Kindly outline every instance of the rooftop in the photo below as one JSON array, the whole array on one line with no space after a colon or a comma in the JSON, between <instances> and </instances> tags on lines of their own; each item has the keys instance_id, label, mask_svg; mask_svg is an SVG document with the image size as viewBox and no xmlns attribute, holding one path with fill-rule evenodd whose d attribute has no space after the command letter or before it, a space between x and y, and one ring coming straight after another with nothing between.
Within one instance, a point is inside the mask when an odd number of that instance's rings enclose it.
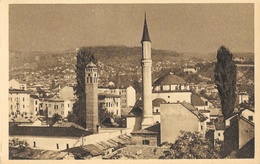
<instances>
[{"instance_id":1,"label":"rooftop","mask_svg":"<svg viewBox=\"0 0 260 164\"><path fill-rule=\"evenodd\" d=\"M193 106L189 103L185 102L181 102L180 104L181 104L191 112L201 121L205 121L207 118L205 115L200 112Z\"/></svg>"},{"instance_id":2,"label":"rooftop","mask_svg":"<svg viewBox=\"0 0 260 164\"><path fill-rule=\"evenodd\" d=\"M201 97L195 94L191 94L191 104L194 106L205 106L205 102L200 98Z\"/></svg>"},{"instance_id":3,"label":"rooftop","mask_svg":"<svg viewBox=\"0 0 260 164\"><path fill-rule=\"evenodd\" d=\"M153 86L169 85L177 85L186 84L186 81L182 78L176 75L175 75L171 72L168 73L159 78L154 82Z\"/></svg>"},{"instance_id":4,"label":"rooftop","mask_svg":"<svg viewBox=\"0 0 260 164\"><path fill-rule=\"evenodd\" d=\"M160 134L160 123L156 123L158 124L155 124L151 126L144 129L138 130L139 131L134 131L130 134Z\"/></svg>"},{"instance_id":5,"label":"rooftop","mask_svg":"<svg viewBox=\"0 0 260 164\"><path fill-rule=\"evenodd\" d=\"M52 137L78 137L90 135L92 134L92 132L84 130L74 127L42 127L16 126L10 126L9 129L9 135L12 136L33 136Z\"/></svg>"}]
</instances>

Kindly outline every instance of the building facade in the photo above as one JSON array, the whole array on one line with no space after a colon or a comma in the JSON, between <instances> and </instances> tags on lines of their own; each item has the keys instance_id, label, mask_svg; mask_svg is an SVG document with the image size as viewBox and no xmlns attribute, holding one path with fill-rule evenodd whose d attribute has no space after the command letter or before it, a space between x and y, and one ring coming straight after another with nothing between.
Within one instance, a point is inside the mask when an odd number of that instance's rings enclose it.
<instances>
[{"instance_id":1,"label":"building facade","mask_svg":"<svg viewBox=\"0 0 260 164\"><path fill-rule=\"evenodd\" d=\"M54 114L57 114L65 118L67 117L68 113L72 111L72 109L74 101L68 100L68 99L66 100L58 98L53 98L51 99L46 99L42 100L42 110L48 113L48 118L52 118Z\"/></svg>"},{"instance_id":2,"label":"building facade","mask_svg":"<svg viewBox=\"0 0 260 164\"><path fill-rule=\"evenodd\" d=\"M161 113L160 111L161 119L161 142L167 142L174 143L180 134L180 131L200 132L201 134L205 135L206 131L206 117L198 111L198 110L188 103L172 103L168 104L161 104Z\"/></svg>"},{"instance_id":3,"label":"building facade","mask_svg":"<svg viewBox=\"0 0 260 164\"><path fill-rule=\"evenodd\" d=\"M109 113L110 112L115 114L113 115L116 115L120 117L121 115L121 96L112 94L106 94L102 93L104 94L99 94L98 97L98 101L99 107L104 108L102 109L107 109Z\"/></svg>"},{"instance_id":4,"label":"building facade","mask_svg":"<svg viewBox=\"0 0 260 164\"><path fill-rule=\"evenodd\" d=\"M10 116L20 117L33 115L33 112L30 107L30 95L28 91L16 89L9 89L9 112Z\"/></svg>"}]
</instances>

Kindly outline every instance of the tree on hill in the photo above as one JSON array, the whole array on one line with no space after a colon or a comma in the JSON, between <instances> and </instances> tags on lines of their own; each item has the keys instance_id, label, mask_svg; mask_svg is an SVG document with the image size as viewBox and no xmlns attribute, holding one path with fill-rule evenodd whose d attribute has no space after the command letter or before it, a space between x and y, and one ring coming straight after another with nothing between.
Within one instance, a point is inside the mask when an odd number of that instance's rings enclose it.
<instances>
[{"instance_id":1,"label":"tree on hill","mask_svg":"<svg viewBox=\"0 0 260 164\"><path fill-rule=\"evenodd\" d=\"M220 99L221 99L221 106L223 115L225 119L232 115L233 112L235 107L236 97L236 76L237 74L236 65L233 60L233 56L231 52L226 47L222 46L218 49L217 54L217 64L216 62L214 73L215 83L217 87Z\"/></svg>"},{"instance_id":2,"label":"tree on hill","mask_svg":"<svg viewBox=\"0 0 260 164\"><path fill-rule=\"evenodd\" d=\"M73 112L78 119L76 119L77 121L76 123L84 127L86 126L86 99L85 80L85 68L87 64L91 61L96 64L97 64L97 60L91 51L92 50L90 50L86 48L81 48L80 50L79 48L76 58L77 58L76 65L76 71L75 69L76 74L76 78L77 84L74 89L77 97L77 101L74 103L73 108Z\"/></svg>"}]
</instances>

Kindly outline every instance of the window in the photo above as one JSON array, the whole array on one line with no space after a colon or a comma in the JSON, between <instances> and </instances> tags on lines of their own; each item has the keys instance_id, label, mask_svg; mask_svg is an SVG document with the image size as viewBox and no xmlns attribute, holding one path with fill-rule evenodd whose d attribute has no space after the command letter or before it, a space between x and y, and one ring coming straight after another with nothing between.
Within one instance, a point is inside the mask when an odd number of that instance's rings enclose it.
<instances>
[{"instance_id":1,"label":"window","mask_svg":"<svg viewBox=\"0 0 260 164\"><path fill-rule=\"evenodd\" d=\"M11 104L11 109L13 109L12 105Z\"/></svg>"},{"instance_id":2,"label":"window","mask_svg":"<svg viewBox=\"0 0 260 164\"><path fill-rule=\"evenodd\" d=\"M167 97L170 98L170 96Z\"/></svg>"},{"instance_id":3,"label":"window","mask_svg":"<svg viewBox=\"0 0 260 164\"><path fill-rule=\"evenodd\" d=\"M201 126L201 130L203 130L203 126Z\"/></svg>"},{"instance_id":4,"label":"window","mask_svg":"<svg viewBox=\"0 0 260 164\"><path fill-rule=\"evenodd\" d=\"M218 133L218 137L219 136L222 134Z\"/></svg>"},{"instance_id":5,"label":"window","mask_svg":"<svg viewBox=\"0 0 260 164\"><path fill-rule=\"evenodd\" d=\"M157 114L159 112L157 108L156 111Z\"/></svg>"},{"instance_id":6,"label":"window","mask_svg":"<svg viewBox=\"0 0 260 164\"><path fill-rule=\"evenodd\" d=\"M142 144L145 145L149 145L150 143L150 141L148 140L142 140Z\"/></svg>"},{"instance_id":7,"label":"window","mask_svg":"<svg viewBox=\"0 0 260 164\"><path fill-rule=\"evenodd\" d=\"M36 106L35 111L37 111L37 107Z\"/></svg>"},{"instance_id":8,"label":"window","mask_svg":"<svg viewBox=\"0 0 260 164\"><path fill-rule=\"evenodd\" d=\"M249 121L253 121L253 116L248 116Z\"/></svg>"},{"instance_id":9,"label":"window","mask_svg":"<svg viewBox=\"0 0 260 164\"><path fill-rule=\"evenodd\" d=\"M33 147L36 147L36 142L34 140L33 145Z\"/></svg>"},{"instance_id":10,"label":"window","mask_svg":"<svg viewBox=\"0 0 260 164\"><path fill-rule=\"evenodd\" d=\"M23 108L25 108L25 105L23 105Z\"/></svg>"},{"instance_id":11,"label":"window","mask_svg":"<svg viewBox=\"0 0 260 164\"><path fill-rule=\"evenodd\" d=\"M25 101L25 98L23 96L23 101Z\"/></svg>"},{"instance_id":12,"label":"window","mask_svg":"<svg viewBox=\"0 0 260 164\"><path fill-rule=\"evenodd\" d=\"M37 105L37 99L35 102L35 105Z\"/></svg>"},{"instance_id":13,"label":"window","mask_svg":"<svg viewBox=\"0 0 260 164\"><path fill-rule=\"evenodd\" d=\"M56 146L58 150L59 148L59 144L57 142Z\"/></svg>"},{"instance_id":14,"label":"window","mask_svg":"<svg viewBox=\"0 0 260 164\"><path fill-rule=\"evenodd\" d=\"M12 103L12 99L11 97L11 101Z\"/></svg>"},{"instance_id":15,"label":"window","mask_svg":"<svg viewBox=\"0 0 260 164\"><path fill-rule=\"evenodd\" d=\"M66 148L69 149L69 144L66 144Z\"/></svg>"},{"instance_id":16,"label":"window","mask_svg":"<svg viewBox=\"0 0 260 164\"><path fill-rule=\"evenodd\" d=\"M69 103L68 106L69 108Z\"/></svg>"}]
</instances>

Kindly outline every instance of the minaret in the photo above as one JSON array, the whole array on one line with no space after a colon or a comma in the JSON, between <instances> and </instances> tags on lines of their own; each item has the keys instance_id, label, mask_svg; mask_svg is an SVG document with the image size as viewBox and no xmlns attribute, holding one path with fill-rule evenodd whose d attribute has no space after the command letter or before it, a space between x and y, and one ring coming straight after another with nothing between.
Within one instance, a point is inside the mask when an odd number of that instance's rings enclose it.
<instances>
[{"instance_id":1,"label":"minaret","mask_svg":"<svg viewBox=\"0 0 260 164\"><path fill-rule=\"evenodd\" d=\"M145 14L144 26L143 30L143 34L141 42L142 46L142 62L141 60L142 66L142 78L143 92L142 96L143 102L143 116L142 129L143 129L152 125L153 125L152 105L152 84L151 79L152 81L151 74L152 61L151 58L151 41L149 35L146 19L146 15Z\"/></svg>"},{"instance_id":2,"label":"minaret","mask_svg":"<svg viewBox=\"0 0 260 164\"><path fill-rule=\"evenodd\" d=\"M85 71L85 81L86 99L86 128L94 133L98 133L98 76L97 67L92 61L88 64L87 65Z\"/></svg>"}]
</instances>

